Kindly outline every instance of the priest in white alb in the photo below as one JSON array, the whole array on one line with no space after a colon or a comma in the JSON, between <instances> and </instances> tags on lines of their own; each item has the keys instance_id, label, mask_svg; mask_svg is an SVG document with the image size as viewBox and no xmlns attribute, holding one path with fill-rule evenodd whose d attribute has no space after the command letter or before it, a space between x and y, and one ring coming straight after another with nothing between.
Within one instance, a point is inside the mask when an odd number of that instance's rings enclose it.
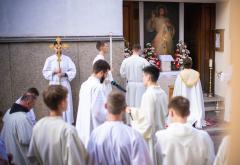
<instances>
[{"instance_id":1,"label":"priest in white alb","mask_svg":"<svg viewBox=\"0 0 240 165\"><path fill-rule=\"evenodd\" d=\"M167 95L161 88L158 84L157 86L157 81L159 77L159 69L154 66L151 65L146 67L143 70L143 82L147 89L146 90L142 97L141 105L140 108L127 108L127 112L131 115L132 115L132 119L133 119L131 123L132 127L141 133L148 145L148 147L150 151L150 155L154 163L155 161L156 163L155 151L154 147L155 141L155 135L156 131L160 130L165 128L165 121L167 117L167 106L168 102Z\"/></svg>"},{"instance_id":2,"label":"priest in white alb","mask_svg":"<svg viewBox=\"0 0 240 165\"><path fill-rule=\"evenodd\" d=\"M93 65L96 61L101 60L105 60L105 56L107 55L108 51L108 46L106 42L104 41L99 41L96 43L96 47L99 52L97 56L94 58L93 63ZM105 92L106 98L111 91L112 91L112 87L111 83L113 80L112 73L113 72L109 71L107 76L104 81L103 84L102 83Z\"/></svg>"},{"instance_id":3,"label":"priest in white alb","mask_svg":"<svg viewBox=\"0 0 240 165\"><path fill-rule=\"evenodd\" d=\"M36 98L34 95L25 93L21 98L20 102L19 104L15 103L12 106L9 113L6 117L1 132L1 137L5 143L7 153L9 153L13 155L13 159L12 163L20 165L29 163L27 157L27 153L29 148L30 140L31 139L33 126L30 120L28 119L27 114L28 113L30 109L32 109L35 104Z\"/></svg>"},{"instance_id":4,"label":"priest in white alb","mask_svg":"<svg viewBox=\"0 0 240 165\"><path fill-rule=\"evenodd\" d=\"M109 94L107 102L106 107L108 111L107 117L107 121L103 124L97 128L93 130L88 145L88 151L89 155L88 164L91 165L105 165L109 164L110 165L152 165L146 143L140 134L135 130L128 126L123 123L122 119L123 113L126 107L126 103L124 95L118 92L113 92Z\"/></svg>"},{"instance_id":5,"label":"priest in white alb","mask_svg":"<svg viewBox=\"0 0 240 165\"><path fill-rule=\"evenodd\" d=\"M68 106L66 112L63 112L63 118L66 122L70 124L74 123L73 112L73 108L72 93L70 83L75 77L76 75L76 69L75 65L71 59L71 58L67 56L62 54L62 43L54 42L54 47L56 54L53 55L47 58L44 65L42 72L45 79L50 81L49 82L49 86L50 85L60 84L68 89L68 97L67 95L68 102ZM60 54L60 66L59 63L58 58L58 54Z\"/></svg>"},{"instance_id":6,"label":"priest in white alb","mask_svg":"<svg viewBox=\"0 0 240 165\"><path fill-rule=\"evenodd\" d=\"M62 117L62 113L67 110L67 89L60 85L50 85L43 93L43 98L44 102L50 110L50 115L39 120L34 127L28 153L28 157L30 164L63 165L86 165L87 154L83 144L78 136L77 132L75 127L65 122Z\"/></svg>"},{"instance_id":7,"label":"priest in white alb","mask_svg":"<svg viewBox=\"0 0 240 165\"><path fill-rule=\"evenodd\" d=\"M78 110L76 124L76 128L81 139L86 147L91 133L93 129L97 127L106 121L106 116L107 112L105 108L106 98L102 84L110 69L110 67L108 63L104 60L99 60L94 63L93 68L93 72L91 76L84 82L82 84L80 88Z\"/></svg>"},{"instance_id":8,"label":"priest in white alb","mask_svg":"<svg viewBox=\"0 0 240 165\"><path fill-rule=\"evenodd\" d=\"M206 125L205 124L205 119L204 121L205 115L205 111L204 102L199 72L195 71L196 70L191 69L192 65L192 60L188 56L183 62L184 68L177 77L174 87L173 96L183 96L189 99L190 103L190 114L188 118L188 122L193 125L197 128L201 128Z\"/></svg>"},{"instance_id":9,"label":"priest in white alb","mask_svg":"<svg viewBox=\"0 0 240 165\"><path fill-rule=\"evenodd\" d=\"M36 122L36 118L34 110L34 108L33 108L31 109L30 110L30 111L26 113L27 116L30 121L31 121L31 122L33 126ZM31 95L31 94L35 96L36 97L40 96L39 95L39 93L37 89L35 88L29 88L26 92L26 93ZM2 122L5 122L7 118L7 117L10 113L10 110L12 109L8 109L4 115L2 120L4 121ZM21 96L15 103L20 104L21 100Z\"/></svg>"},{"instance_id":10,"label":"priest in white alb","mask_svg":"<svg viewBox=\"0 0 240 165\"><path fill-rule=\"evenodd\" d=\"M171 122L165 130L161 130L156 133L157 140L156 149L158 165L212 165L215 157L214 148L213 142L212 142L211 138L206 131L195 129L191 124L187 123L187 118L190 113L190 104L188 99L181 96L177 96L170 100L168 107L169 111L169 115Z\"/></svg>"},{"instance_id":11,"label":"priest in white alb","mask_svg":"<svg viewBox=\"0 0 240 165\"><path fill-rule=\"evenodd\" d=\"M127 102L128 106L135 107L140 107L141 100L142 96L145 91L145 88L143 84L142 75L143 74L142 69L146 66L150 65L148 61L138 55L141 53L141 49L140 45L137 44L133 46L133 54L129 57L123 60L122 65L121 63L120 71L121 77L126 78L127 82L126 89L127 90L126 97Z\"/></svg>"}]
</instances>

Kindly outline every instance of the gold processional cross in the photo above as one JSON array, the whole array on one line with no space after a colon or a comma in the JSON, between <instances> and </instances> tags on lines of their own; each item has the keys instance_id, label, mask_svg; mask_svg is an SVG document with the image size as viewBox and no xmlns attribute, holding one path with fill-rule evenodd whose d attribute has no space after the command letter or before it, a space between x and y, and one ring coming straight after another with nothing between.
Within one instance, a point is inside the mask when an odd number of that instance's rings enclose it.
<instances>
[{"instance_id":1,"label":"gold processional cross","mask_svg":"<svg viewBox=\"0 0 240 165\"><path fill-rule=\"evenodd\" d=\"M69 47L67 44L62 44L61 39L60 37L57 37L55 41L56 41L56 44L53 44L49 45L50 48L55 50L57 51L57 55L56 53L58 60L57 58L58 64L58 68L61 74L61 65L60 67L62 53L62 49L65 49ZM61 84L61 77L59 77L59 84Z\"/></svg>"}]
</instances>

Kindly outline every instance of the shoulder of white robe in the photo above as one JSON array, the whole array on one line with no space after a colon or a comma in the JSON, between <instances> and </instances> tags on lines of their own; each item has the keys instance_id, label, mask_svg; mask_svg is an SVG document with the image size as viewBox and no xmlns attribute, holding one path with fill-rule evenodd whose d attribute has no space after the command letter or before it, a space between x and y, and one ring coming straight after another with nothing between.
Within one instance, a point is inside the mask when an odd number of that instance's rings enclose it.
<instances>
[{"instance_id":1,"label":"shoulder of white robe","mask_svg":"<svg viewBox=\"0 0 240 165\"><path fill-rule=\"evenodd\" d=\"M190 83L188 82L187 82L186 78L185 74L186 75L183 71L181 75L181 72L179 75L181 79L182 83L183 81L185 85L190 88L194 86L199 82L200 76L199 72L195 72L193 75L194 77Z\"/></svg>"}]
</instances>

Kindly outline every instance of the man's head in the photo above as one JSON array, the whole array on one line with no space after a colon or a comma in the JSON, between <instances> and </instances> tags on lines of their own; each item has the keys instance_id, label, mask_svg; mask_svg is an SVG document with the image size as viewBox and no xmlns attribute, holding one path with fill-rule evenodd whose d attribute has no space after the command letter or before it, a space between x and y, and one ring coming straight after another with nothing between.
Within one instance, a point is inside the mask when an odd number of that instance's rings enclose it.
<instances>
[{"instance_id":1,"label":"man's head","mask_svg":"<svg viewBox=\"0 0 240 165\"><path fill-rule=\"evenodd\" d=\"M59 45L56 40L53 45L54 45L54 49L56 54L59 52L62 52L62 45L61 41Z\"/></svg>"},{"instance_id":2,"label":"man's head","mask_svg":"<svg viewBox=\"0 0 240 165\"><path fill-rule=\"evenodd\" d=\"M67 107L67 94L68 92L66 88L60 85L51 85L45 90L44 90L43 94L43 98L44 102L51 111L57 111L62 112L66 111Z\"/></svg>"},{"instance_id":3,"label":"man's head","mask_svg":"<svg viewBox=\"0 0 240 165\"><path fill-rule=\"evenodd\" d=\"M25 107L30 110L31 109L34 107L36 99L37 99L37 96L33 95L35 94L26 93L21 97L20 102L20 104L24 106Z\"/></svg>"},{"instance_id":4,"label":"man's head","mask_svg":"<svg viewBox=\"0 0 240 165\"><path fill-rule=\"evenodd\" d=\"M121 114L125 109L127 105L126 104L125 97L122 93L118 92L113 92L115 91L111 92L108 96L106 107L108 109L108 113L112 115L121 115Z\"/></svg>"},{"instance_id":5,"label":"man's head","mask_svg":"<svg viewBox=\"0 0 240 165\"><path fill-rule=\"evenodd\" d=\"M167 10L165 6L159 6L157 11L159 12L157 14L160 18L160 16L164 16L164 18L167 14Z\"/></svg>"},{"instance_id":6,"label":"man's head","mask_svg":"<svg viewBox=\"0 0 240 165\"><path fill-rule=\"evenodd\" d=\"M150 66L145 66L147 67L143 68L143 80L144 86L148 86L153 83L156 83L159 77L160 73L159 69L152 65L148 65Z\"/></svg>"},{"instance_id":7,"label":"man's head","mask_svg":"<svg viewBox=\"0 0 240 165\"><path fill-rule=\"evenodd\" d=\"M27 90L27 94L28 93L35 95L36 97L39 96L39 91L34 87L30 88Z\"/></svg>"},{"instance_id":8,"label":"man's head","mask_svg":"<svg viewBox=\"0 0 240 165\"><path fill-rule=\"evenodd\" d=\"M141 46L138 44L134 44L132 48L132 52L136 54L141 54Z\"/></svg>"},{"instance_id":9,"label":"man's head","mask_svg":"<svg viewBox=\"0 0 240 165\"><path fill-rule=\"evenodd\" d=\"M188 57L183 60L183 65L185 69L191 69L192 67L192 59Z\"/></svg>"},{"instance_id":10,"label":"man's head","mask_svg":"<svg viewBox=\"0 0 240 165\"><path fill-rule=\"evenodd\" d=\"M106 41L97 41L96 46L96 47L98 51L104 53L102 54L106 54L108 51L108 46Z\"/></svg>"},{"instance_id":11,"label":"man's head","mask_svg":"<svg viewBox=\"0 0 240 165\"><path fill-rule=\"evenodd\" d=\"M188 99L184 97L180 96L178 96L173 98L172 98L169 103L168 108L169 112L169 116L172 120L172 122L186 122L187 120L188 115L189 117L190 111L190 104Z\"/></svg>"},{"instance_id":12,"label":"man's head","mask_svg":"<svg viewBox=\"0 0 240 165\"><path fill-rule=\"evenodd\" d=\"M104 82L106 75L107 77L107 74L110 69L110 65L104 60L99 60L95 62L93 66L93 73L98 79L99 77L100 82L103 83L103 80Z\"/></svg>"}]
</instances>

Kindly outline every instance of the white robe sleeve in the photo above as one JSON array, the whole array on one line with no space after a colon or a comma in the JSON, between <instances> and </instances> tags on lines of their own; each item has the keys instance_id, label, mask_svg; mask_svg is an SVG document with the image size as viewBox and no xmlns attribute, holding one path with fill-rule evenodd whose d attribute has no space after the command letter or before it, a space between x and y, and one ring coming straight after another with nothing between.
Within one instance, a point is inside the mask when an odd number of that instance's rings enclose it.
<instances>
[{"instance_id":1,"label":"white robe sleeve","mask_svg":"<svg viewBox=\"0 0 240 165\"><path fill-rule=\"evenodd\" d=\"M66 161L63 161L67 164L72 165L77 165L77 164L81 165L85 165L87 160L87 153L85 148L83 144L79 138L77 133L75 129L76 128L72 129L71 129L64 133L65 134L62 138L62 141L66 141L63 143L65 144L62 149L63 149L62 157L65 159L62 159Z\"/></svg>"},{"instance_id":2,"label":"white robe sleeve","mask_svg":"<svg viewBox=\"0 0 240 165\"><path fill-rule=\"evenodd\" d=\"M120 74L122 78L126 78L126 70L125 66L126 68L126 64L125 60L124 60L121 65L120 68Z\"/></svg>"},{"instance_id":3,"label":"white robe sleeve","mask_svg":"<svg viewBox=\"0 0 240 165\"><path fill-rule=\"evenodd\" d=\"M158 140L155 146L156 156L157 154L156 158L157 164L163 164L162 150L161 149L159 141Z\"/></svg>"},{"instance_id":4,"label":"white robe sleeve","mask_svg":"<svg viewBox=\"0 0 240 165\"><path fill-rule=\"evenodd\" d=\"M197 119L196 126L198 128L202 128L203 124L204 126L205 112L204 101L203 97L202 88L200 80L199 80L196 86L196 91L198 107L200 107L198 112L199 114L198 116L200 117Z\"/></svg>"},{"instance_id":5,"label":"white robe sleeve","mask_svg":"<svg viewBox=\"0 0 240 165\"><path fill-rule=\"evenodd\" d=\"M24 146L28 146L30 143L31 138L32 134L32 130L33 128L32 124L29 120L25 120L23 121L22 121L16 124L16 134L18 138L19 143Z\"/></svg>"},{"instance_id":6,"label":"white robe sleeve","mask_svg":"<svg viewBox=\"0 0 240 165\"><path fill-rule=\"evenodd\" d=\"M151 138L152 133L153 129L152 121L154 120L154 108L153 106L155 105L153 100L154 99L150 97L152 96L144 95L143 95L141 103L141 105L140 109L135 108L131 108L131 113L133 118L132 127L139 131L141 135L143 135L144 138Z\"/></svg>"},{"instance_id":7,"label":"white robe sleeve","mask_svg":"<svg viewBox=\"0 0 240 165\"><path fill-rule=\"evenodd\" d=\"M181 85L182 81L181 80L180 75L178 75L175 81L173 95L173 97L177 96L181 96L182 95L181 90L182 92L182 86Z\"/></svg>"},{"instance_id":8,"label":"white robe sleeve","mask_svg":"<svg viewBox=\"0 0 240 165\"><path fill-rule=\"evenodd\" d=\"M36 123L36 118L33 107L27 114L28 119L30 120L33 125Z\"/></svg>"},{"instance_id":9,"label":"white robe sleeve","mask_svg":"<svg viewBox=\"0 0 240 165\"><path fill-rule=\"evenodd\" d=\"M133 145L133 150L131 158L132 162L133 165L151 165L152 163L146 143L143 138L139 138L137 139L136 139Z\"/></svg>"},{"instance_id":10,"label":"white robe sleeve","mask_svg":"<svg viewBox=\"0 0 240 165\"><path fill-rule=\"evenodd\" d=\"M99 123L103 123L106 119L107 111L105 107L106 99L104 92L102 89L102 86L99 85L94 91L93 93L92 100L91 111L92 109L92 114L97 121Z\"/></svg>"},{"instance_id":11,"label":"white robe sleeve","mask_svg":"<svg viewBox=\"0 0 240 165\"><path fill-rule=\"evenodd\" d=\"M216 156L216 158L214 162L214 165L228 165L229 157L229 153L230 149L229 151L230 142L229 144L230 140L230 136L225 136L227 137L224 137L219 147L218 152Z\"/></svg>"},{"instance_id":12,"label":"white robe sleeve","mask_svg":"<svg viewBox=\"0 0 240 165\"><path fill-rule=\"evenodd\" d=\"M210 135L209 137L208 133L204 132L204 135L207 141L206 147L207 145L206 149L207 147L207 154L208 156L206 161L206 165L212 165L214 162L215 156L214 145L212 141Z\"/></svg>"},{"instance_id":13,"label":"white robe sleeve","mask_svg":"<svg viewBox=\"0 0 240 165\"><path fill-rule=\"evenodd\" d=\"M47 58L44 65L42 72L45 79L51 81L53 78L53 70L51 68L51 63L49 59L50 58Z\"/></svg>"},{"instance_id":14,"label":"white robe sleeve","mask_svg":"<svg viewBox=\"0 0 240 165\"><path fill-rule=\"evenodd\" d=\"M36 143L33 137L32 137L29 148L27 156L30 163L33 165L43 164L41 161L39 152L38 151L36 148Z\"/></svg>"},{"instance_id":15,"label":"white robe sleeve","mask_svg":"<svg viewBox=\"0 0 240 165\"><path fill-rule=\"evenodd\" d=\"M66 72L67 76L69 81L71 81L75 78L76 74L76 67L73 61L69 58L68 59L68 70Z\"/></svg>"}]
</instances>

